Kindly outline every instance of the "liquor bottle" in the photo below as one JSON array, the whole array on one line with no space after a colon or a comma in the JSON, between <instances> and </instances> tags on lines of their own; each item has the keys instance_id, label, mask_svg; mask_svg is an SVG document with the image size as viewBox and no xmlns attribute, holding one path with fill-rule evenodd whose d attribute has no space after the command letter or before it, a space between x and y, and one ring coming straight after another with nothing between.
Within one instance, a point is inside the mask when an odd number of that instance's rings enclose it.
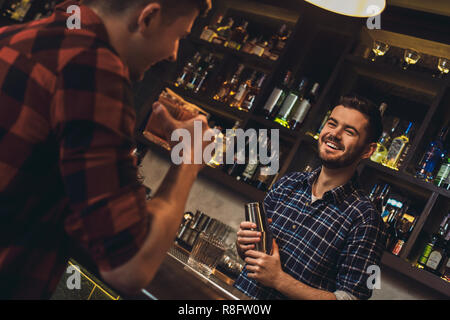
<instances>
[{"instance_id":1,"label":"liquor bottle","mask_svg":"<svg viewBox=\"0 0 450 320\"><path fill-rule=\"evenodd\" d=\"M207 58L205 60L205 64L200 72L200 76L197 81L194 85L194 89L193 89L195 93L198 93L200 90L205 91L205 87L203 86L210 73L211 73L215 66L216 62L214 58L213 54L209 54Z\"/></svg>"},{"instance_id":2,"label":"liquor bottle","mask_svg":"<svg viewBox=\"0 0 450 320\"><path fill-rule=\"evenodd\" d=\"M251 86L242 103L240 108L238 109L248 111L252 108L257 97L265 80L266 76L266 74L262 74L256 83L256 84Z\"/></svg>"},{"instance_id":3,"label":"liquor bottle","mask_svg":"<svg viewBox=\"0 0 450 320\"><path fill-rule=\"evenodd\" d=\"M256 37L254 37L249 41L245 42L241 49L241 51L249 54L252 54L252 51L255 46L256 46L257 42L258 41Z\"/></svg>"},{"instance_id":4,"label":"liquor bottle","mask_svg":"<svg viewBox=\"0 0 450 320\"><path fill-rule=\"evenodd\" d=\"M434 184L439 187L446 188L448 189L450 185L450 153L448 153L443 162L438 172L434 181Z\"/></svg>"},{"instance_id":5,"label":"liquor bottle","mask_svg":"<svg viewBox=\"0 0 450 320\"><path fill-rule=\"evenodd\" d=\"M315 83L310 91L300 103L298 107L295 111L292 117L289 121L289 126L291 130L297 130L303 122L307 115L312 105L314 105L317 99L319 87L319 83Z\"/></svg>"},{"instance_id":6,"label":"liquor bottle","mask_svg":"<svg viewBox=\"0 0 450 320\"><path fill-rule=\"evenodd\" d=\"M240 84L236 94L229 96L229 106L234 108L238 108L240 110L244 110L241 106L247 94L252 86L252 84L256 76L256 71L253 71L249 78L245 81Z\"/></svg>"},{"instance_id":7,"label":"liquor bottle","mask_svg":"<svg viewBox=\"0 0 450 320\"><path fill-rule=\"evenodd\" d=\"M25 19L33 4L31 0L21 0L19 1L14 1L8 5L6 5L2 2L0 2L0 9L3 9L3 15L8 18L19 22L23 22ZM4 6L4 8L1 7Z\"/></svg>"},{"instance_id":8,"label":"liquor bottle","mask_svg":"<svg viewBox=\"0 0 450 320\"><path fill-rule=\"evenodd\" d=\"M381 187L379 184L374 184L374 186L373 186L369 195L369 199L373 202L375 201L376 197L380 191Z\"/></svg>"},{"instance_id":9,"label":"liquor bottle","mask_svg":"<svg viewBox=\"0 0 450 320\"><path fill-rule=\"evenodd\" d=\"M409 142L409 138L413 124L411 121L404 133L400 136L395 138L392 142L387 155L385 159L383 159L382 164L394 170L398 170L398 166L399 160L403 153L406 147Z\"/></svg>"},{"instance_id":10,"label":"liquor bottle","mask_svg":"<svg viewBox=\"0 0 450 320\"><path fill-rule=\"evenodd\" d=\"M412 211L404 210L404 211L395 222L392 229L393 231L393 238L390 242L393 244L391 252L395 255L399 255L404 245L408 239L417 221L417 217Z\"/></svg>"},{"instance_id":11,"label":"liquor bottle","mask_svg":"<svg viewBox=\"0 0 450 320\"><path fill-rule=\"evenodd\" d=\"M252 182L253 177L255 174L260 162L259 163L259 158L257 152L257 150L250 150L257 153L255 154L250 153L249 156L249 160L244 170L241 175L240 174L239 180L243 181L249 184ZM270 139L268 138L264 141L260 139L259 138L258 145L258 150L261 150L261 147L268 148L270 148ZM249 162L252 158L256 160L255 162Z\"/></svg>"},{"instance_id":12,"label":"liquor bottle","mask_svg":"<svg viewBox=\"0 0 450 320\"><path fill-rule=\"evenodd\" d=\"M442 158L446 154L443 154L443 149L445 140L448 130L448 125L442 127L438 136L435 140L430 143L427 150L421 160L415 175L416 178L421 179L427 181L432 181L434 178L433 174L436 167L439 163Z\"/></svg>"},{"instance_id":13,"label":"liquor bottle","mask_svg":"<svg viewBox=\"0 0 450 320\"><path fill-rule=\"evenodd\" d=\"M446 241L447 242L446 249L446 258L445 260L443 269L442 276L441 278L449 282L450 282L450 229L448 233L447 232Z\"/></svg>"},{"instance_id":14,"label":"liquor bottle","mask_svg":"<svg viewBox=\"0 0 450 320\"><path fill-rule=\"evenodd\" d=\"M201 60L201 54L198 52L196 52L192 59L184 66L182 74L178 77L174 84L175 87L184 87L189 81L191 76L200 60Z\"/></svg>"},{"instance_id":15,"label":"liquor bottle","mask_svg":"<svg viewBox=\"0 0 450 320\"><path fill-rule=\"evenodd\" d=\"M237 71L233 75L230 80L226 80L221 86L217 92L213 97L213 99L221 102L226 103L227 100L230 95L232 92L231 96L233 96L234 95L239 84L239 79L242 72L244 68L244 64L239 64Z\"/></svg>"},{"instance_id":16,"label":"liquor bottle","mask_svg":"<svg viewBox=\"0 0 450 320\"><path fill-rule=\"evenodd\" d=\"M211 167L216 168L220 167L224 165L226 160L224 157L226 153L231 151L231 146L235 145L236 130L240 127L240 119L234 123L234 125L231 130L229 130L225 136L223 133L219 133L218 139L221 139L222 143L222 148L218 150L215 150L215 154L207 164L207 165Z\"/></svg>"},{"instance_id":17,"label":"liquor bottle","mask_svg":"<svg viewBox=\"0 0 450 320\"><path fill-rule=\"evenodd\" d=\"M211 42L213 38L217 36L217 31L220 26L221 26L223 18L223 15L218 15L216 20L214 24L210 26L206 26L202 32L200 36L200 39L210 42Z\"/></svg>"},{"instance_id":18,"label":"liquor bottle","mask_svg":"<svg viewBox=\"0 0 450 320\"><path fill-rule=\"evenodd\" d=\"M375 207L380 213L381 214L384 212L386 205L385 206L386 200L391 190L391 186L389 184L385 184L383 187L383 188L379 194L377 194L377 195L373 201Z\"/></svg>"},{"instance_id":19,"label":"liquor bottle","mask_svg":"<svg viewBox=\"0 0 450 320\"><path fill-rule=\"evenodd\" d=\"M268 45L267 41L264 41L261 35L260 37L253 46L251 52L249 53L256 55L260 57L262 57Z\"/></svg>"},{"instance_id":20,"label":"liquor bottle","mask_svg":"<svg viewBox=\"0 0 450 320\"><path fill-rule=\"evenodd\" d=\"M439 231L437 235L437 239L430 253L425 266L425 270L440 275L439 271L444 261L446 248L446 244L445 237L448 231L450 220L449 222L450 215L449 213L441 224Z\"/></svg>"},{"instance_id":21,"label":"liquor bottle","mask_svg":"<svg viewBox=\"0 0 450 320\"><path fill-rule=\"evenodd\" d=\"M440 237L444 237L449 228L448 222L449 215L447 215L442 221L439 227L439 228L438 232L433 234L430 240L425 246L423 251L416 264L416 267L421 268L425 268L428 260L432 252L434 247L439 240ZM438 257L437 253L433 261L435 261L434 262L430 262L430 268L433 266L436 260Z\"/></svg>"},{"instance_id":22,"label":"liquor bottle","mask_svg":"<svg viewBox=\"0 0 450 320\"><path fill-rule=\"evenodd\" d=\"M372 155L370 159L375 162L380 163L385 159L388 153L388 148L390 147L391 139L391 138L397 127L399 123L399 118L394 118L393 125L389 133L388 134L385 130L382 134L382 136L380 139L377 143L377 148L373 154Z\"/></svg>"},{"instance_id":23,"label":"liquor bottle","mask_svg":"<svg viewBox=\"0 0 450 320\"><path fill-rule=\"evenodd\" d=\"M308 80L303 77L298 86L297 90L292 90L287 96L284 101L280 110L274 120L276 122L285 127L289 128L289 124L287 120L291 112L299 101L302 101L305 93Z\"/></svg>"},{"instance_id":24,"label":"liquor bottle","mask_svg":"<svg viewBox=\"0 0 450 320\"><path fill-rule=\"evenodd\" d=\"M240 176L245 169L247 165L248 157L246 157L246 152L249 148L250 140L252 138L246 137L245 145L242 149L238 149L237 145L236 148L234 155L233 162L232 164L228 164L225 168L225 172L229 175L235 177L236 177ZM243 159L245 161L241 162L240 163L239 159Z\"/></svg>"},{"instance_id":25,"label":"liquor bottle","mask_svg":"<svg viewBox=\"0 0 450 320\"><path fill-rule=\"evenodd\" d=\"M287 25L283 24L280 28L278 32L272 36L271 40L272 46L271 52L272 54L277 56L278 58L280 54L281 54L285 47L287 40L289 37L289 33L287 30Z\"/></svg>"},{"instance_id":26,"label":"liquor bottle","mask_svg":"<svg viewBox=\"0 0 450 320\"><path fill-rule=\"evenodd\" d=\"M225 45L225 44L228 40L231 34L231 31L234 24L234 20L230 17L229 19L228 17L227 24L223 25L217 28L217 32L216 33L213 37L211 41L213 43L219 45Z\"/></svg>"},{"instance_id":27,"label":"liquor bottle","mask_svg":"<svg viewBox=\"0 0 450 320\"><path fill-rule=\"evenodd\" d=\"M248 21L244 21L241 25L237 27L231 32L230 39L225 44L225 46L231 48L231 49L240 50L243 44L247 41L248 35L247 30L246 30L248 26Z\"/></svg>"},{"instance_id":28,"label":"liquor bottle","mask_svg":"<svg viewBox=\"0 0 450 320\"><path fill-rule=\"evenodd\" d=\"M265 104L263 108L263 113L266 119L272 119L277 114L283 103L290 85L291 81L291 75L292 75L291 71L287 71L283 80L283 83L274 88L271 94Z\"/></svg>"}]
</instances>

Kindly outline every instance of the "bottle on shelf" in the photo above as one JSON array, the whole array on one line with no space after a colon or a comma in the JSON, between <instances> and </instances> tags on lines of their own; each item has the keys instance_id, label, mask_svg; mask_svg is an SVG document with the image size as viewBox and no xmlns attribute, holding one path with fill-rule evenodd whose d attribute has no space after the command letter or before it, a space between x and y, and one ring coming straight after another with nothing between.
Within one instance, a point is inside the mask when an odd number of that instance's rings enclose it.
<instances>
[{"instance_id":1,"label":"bottle on shelf","mask_svg":"<svg viewBox=\"0 0 450 320\"><path fill-rule=\"evenodd\" d=\"M397 170L400 168L398 166L400 158L405 151L406 147L409 143L411 131L413 126L413 122L409 122L408 126L404 133L400 136L393 139L387 155L385 159L383 159L382 164L392 169Z\"/></svg>"},{"instance_id":2,"label":"bottle on shelf","mask_svg":"<svg viewBox=\"0 0 450 320\"><path fill-rule=\"evenodd\" d=\"M292 74L291 71L287 71L284 78L282 83L274 88L271 94L267 100L263 108L263 114L266 119L273 119L278 112L282 105L289 89L291 82L291 78Z\"/></svg>"},{"instance_id":3,"label":"bottle on shelf","mask_svg":"<svg viewBox=\"0 0 450 320\"><path fill-rule=\"evenodd\" d=\"M252 84L256 76L256 71L253 71L251 75L247 78L247 80L242 82L239 86L238 89L235 94L229 97L229 106L234 108L238 108L240 110L245 110L241 108L241 106L247 94L252 86Z\"/></svg>"},{"instance_id":4,"label":"bottle on shelf","mask_svg":"<svg viewBox=\"0 0 450 320\"><path fill-rule=\"evenodd\" d=\"M411 210L405 209L399 216L395 221L393 225L390 242L390 246L392 247L391 253L395 255L399 255L410 235L417 221L417 216Z\"/></svg>"},{"instance_id":5,"label":"bottle on shelf","mask_svg":"<svg viewBox=\"0 0 450 320\"><path fill-rule=\"evenodd\" d=\"M244 69L244 65L243 64L239 64L237 71L234 73L230 80L227 80L223 82L221 86L217 92L213 97L213 99L221 102L226 103L229 98L230 97L234 96L238 87L239 83L239 79L241 74Z\"/></svg>"},{"instance_id":6,"label":"bottle on shelf","mask_svg":"<svg viewBox=\"0 0 450 320\"><path fill-rule=\"evenodd\" d=\"M439 187L446 188L448 191L450 188L450 153L447 153L446 157L445 157L439 170L434 181L434 184Z\"/></svg>"},{"instance_id":7,"label":"bottle on shelf","mask_svg":"<svg viewBox=\"0 0 450 320\"><path fill-rule=\"evenodd\" d=\"M218 27L216 32L213 36L211 40L213 44L221 45L225 45L231 35L232 28L234 24L234 20L230 17L229 17L226 24L219 27Z\"/></svg>"},{"instance_id":8,"label":"bottle on shelf","mask_svg":"<svg viewBox=\"0 0 450 320\"><path fill-rule=\"evenodd\" d=\"M287 25L283 24L280 28L277 33L273 35L270 41L272 45L271 54L272 55L271 60L277 60L278 58L281 54L285 47L287 41L290 35L290 31L287 30Z\"/></svg>"},{"instance_id":9,"label":"bottle on shelf","mask_svg":"<svg viewBox=\"0 0 450 320\"><path fill-rule=\"evenodd\" d=\"M225 46L231 48L231 49L240 50L243 44L247 41L248 37L247 29L248 25L248 21L243 21L243 23L239 26L232 30L229 40L225 43Z\"/></svg>"},{"instance_id":10,"label":"bottle on shelf","mask_svg":"<svg viewBox=\"0 0 450 320\"><path fill-rule=\"evenodd\" d=\"M315 104L317 100L319 87L319 83L315 82L313 86L310 91L300 103L288 123L291 130L298 130L300 126L303 122L311 108L311 106Z\"/></svg>"},{"instance_id":11,"label":"bottle on shelf","mask_svg":"<svg viewBox=\"0 0 450 320\"><path fill-rule=\"evenodd\" d=\"M442 273L442 277L440 277L448 282L450 282L450 230L449 230L445 239L446 239L446 257L444 260Z\"/></svg>"},{"instance_id":12,"label":"bottle on shelf","mask_svg":"<svg viewBox=\"0 0 450 320\"><path fill-rule=\"evenodd\" d=\"M251 110L257 97L261 90L261 88L266 78L266 74L262 74L256 82L256 84L251 86L248 91L241 105L240 110L248 111Z\"/></svg>"},{"instance_id":13,"label":"bottle on shelf","mask_svg":"<svg viewBox=\"0 0 450 320\"><path fill-rule=\"evenodd\" d=\"M381 215L384 211L386 206L386 202L388 198L388 196L391 190L391 186L389 184L385 184L379 193L375 194L373 202L375 207L380 213Z\"/></svg>"},{"instance_id":14,"label":"bottle on shelf","mask_svg":"<svg viewBox=\"0 0 450 320\"><path fill-rule=\"evenodd\" d=\"M425 270L431 272L440 276L439 273L444 261L446 248L446 240L445 238L449 229L450 219L450 213L444 219L440 227L439 231L437 235L436 240L425 264Z\"/></svg>"},{"instance_id":15,"label":"bottle on shelf","mask_svg":"<svg viewBox=\"0 0 450 320\"><path fill-rule=\"evenodd\" d=\"M213 38L217 36L217 32L218 28L222 25L223 15L218 15L215 21L212 25L208 26L205 26L199 38L205 41L211 42Z\"/></svg>"},{"instance_id":16,"label":"bottle on shelf","mask_svg":"<svg viewBox=\"0 0 450 320\"><path fill-rule=\"evenodd\" d=\"M241 51L250 54L252 54L252 51L255 46L256 46L257 42L258 41L256 37L252 38L251 39L251 40L244 43L243 47L242 45Z\"/></svg>"},{"instance_id":17,"label":"bottle on shelf","mask_svg":"<svg viewBox=\"0 0 450 320\"><path fill-rule=\"evenodd\" d=\"M440 238L444 237L449 228L449 215L447 215L442 221L439 227L438 233L434 233L431 237L430 241L426 244L416 264L416 268L417 267L422 269L426 267L429 258L432 252L434 247ZM435 258L434 258L433 262L430 262L430 266L428 268L434 267L433 266L438 257L438 254L435 254Z\"/></svg>"},{"instance_id":18,"label":"bottle on shelf","mask_svg":"<svg viewBox=\"0 0 450 320\"><path fill-rule=\"evenodd\" d=\"M256 55L260 57L262 57L268 45L267 41L264 41L262 36L260 36L256 41L256 43L254 44L250 53Z\"/></svg>"},{"instance_id":19,"label":"bottle on shelf","mask_svg":"<svg viewBox=\"0 0 450 320\"><path fill-rule=\"evenodd\" d=\"M442 127L436 139L431 142L428 147L418 166L415 177L429 182L434 179L434 173L435 169L439 164L445 154L443 151L445 141L448 130L448 125L444 125L446 126Z\"/></svg>"},{"instance_id":20,"label":"bottle on shelf","mask_svg":"<svg viewBox=\"0 0 450 320\"><path fill-rule=\"evenodd\" d=\"M398 118L394 118L393 122L392 127L389 133L385 131L383 132L381 137L379 141L377 143L377 148L370 158L373 161L381 164L382 162L386 157L387 156L391 141L391 137L392 137L400 121L400 119Z\"/></svg>"},{"instance_id":21,"label":"bottle on shelf","mask_svg":"<svg viewBox=\"0 0 450 320\"><path fill-rule=\"evenodd\" d=\"M179 77L178 77L174 83L175 88L176 87L180 87L184 88L186 84L190 81L191 76L196 68L197 64L200 62L201 58L201 54L198 52L196 52L192 59L188 61L184 67L182 72Z\"/></svg>"},{"instance_id":22,"label":"bottle on shelf","mask_svg":"<svg viewBox=\"0 0 450 320\"><path fill-rule=\"evenodd\" d=\"M232 145L234 147L235 143L236 131L240 126L240 119L233 124L235 125L230 130L226 131L225 135L221 132L217 138L222 141L222 145L217 151L216 149L214 155L211 159L207 164L209 166L213 168L218 168L224 166L226 161L225 156L228 149L229 153Z\"/></svg>"},{"instance_id":23,"label":"bottle on shelf","mask_svg":"<svg viewBox=\"0 0 450 320\"><path fill-rule=\"evenodd\" d=\"M293 90L288 94L283 103L280 110L274 120L274 121L287 128L289 128L288 118L291 112L298 103L303 100L308 82L307 78L302 78L296 90Z\"/></svg>"},{"instance_id":24,"label":"bottle on shelf","mask_svg":"<svg viewBox=\"0 0 450 320\"><path fill-rule=\"evenodd\" d=\"M257 150L250 150L257 153L255 154L250 154L249 156L249 160L244 170L240 176L238 178L242 181L251 184L251 183L259 165L260 164L259 159L257 152ZM259 139L258 150L262 147L266 148L270 148L270 139L268 138L263 140ZM255 162L251 162L250 159L254 158Z\"/></svg>"},{"instance_id":25,"label":"bottle on shelf","mask_svg":"<svg viewBox=\"0 0 450 320\"><path fill-rule=\"evenodd\" d=\"M257 189L264 191L268 191L271 187L275 181L279 173L278 173L274 175L270 173L270 167L268 166L260 166L257 170L257 172L254 179L254 184Z\"/></svg>"},{"instance_id":26,"label":"bottle on shelf","mask_svg":"<svg viewBox=\"0 0 450 320\"><path fill-rule=\"evenodd\" d=\"M250 149L249 148L250 141L251 139L255 139L255 137L249 138L251 137L246 137L245 142L245 144L240 150L238 145L236 143L236 150L234 150L234 154L232 163L227 163L225 167L224 166L224 171L229 175L233 177L236 177L242 174L243 170L244 171L247 164L246 150ZM245 160L243 161L239 161L239 159Z\"/></svg>"},{"instance_id":27,"label":"bottle on shelf","mask_svg":"<svg viewBox=\"0 0 450 320\"><path fill-rule=\"evenodd\" d=\"M213 54L209 54L207 58L205 60L205 64L200 72L200 76L197 81L194 85L194 90L193 88L194 93L197 93L201 91L205 91L206 90L204 85L206 80L209 76L212 71L215 67L216 63L216 61L214 58Z\"/></svg>"}]
</instances>

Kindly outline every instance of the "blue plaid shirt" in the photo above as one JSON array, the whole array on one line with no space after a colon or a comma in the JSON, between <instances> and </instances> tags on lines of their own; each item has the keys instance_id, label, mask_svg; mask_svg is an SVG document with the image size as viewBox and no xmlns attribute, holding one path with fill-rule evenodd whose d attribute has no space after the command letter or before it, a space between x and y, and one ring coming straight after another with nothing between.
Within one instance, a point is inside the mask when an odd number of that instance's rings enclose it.
<instances>
[{"instance_id":1,"label":"blue plaid shirt","mask_svg":"<svg viewBox=\"0 0 450 320\"><path fill-rule=\"evenodd\" d=\"M310 173L294 172L283 177L277 182L266 196L264 202L268 218L273 218L269 227L279 247L282 270L297 280L312 287L330 292L343 291L359 299L369 299L372 293L367 284L368 277L373 274L366 271L370 265L379 265L384 250L386 231L379 213L364 192L359 188L356 175L347 183L325 193L322 198L311 204L312 185L321 171L320 167ZM288 299L284 295L272 288L262 286L256 281L247 277L247 272L245 268L233 285L249 296L258 299Z\"/></svg>"}]
</instances>

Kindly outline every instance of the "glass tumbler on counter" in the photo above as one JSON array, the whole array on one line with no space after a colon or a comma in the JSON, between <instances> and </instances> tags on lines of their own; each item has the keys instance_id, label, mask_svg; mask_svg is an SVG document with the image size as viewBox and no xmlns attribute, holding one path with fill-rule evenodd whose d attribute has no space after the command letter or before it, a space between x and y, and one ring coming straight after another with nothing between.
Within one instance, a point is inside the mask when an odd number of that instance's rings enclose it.
<instances>
[{"instance_id":1,"label":"glass tumbler on counter","mask_svg":"<svg viewBox=\"0 0 450 320\"><path fill-rule=\"evenodd\" d=\"M213 271L216 267L218 263L224 255L226 248L222 241L212 234L207 234L202 232L195 243L188 260L188 265L192 267L192 268L206 276L210 276Z\"/></svg>"}]
</instances>

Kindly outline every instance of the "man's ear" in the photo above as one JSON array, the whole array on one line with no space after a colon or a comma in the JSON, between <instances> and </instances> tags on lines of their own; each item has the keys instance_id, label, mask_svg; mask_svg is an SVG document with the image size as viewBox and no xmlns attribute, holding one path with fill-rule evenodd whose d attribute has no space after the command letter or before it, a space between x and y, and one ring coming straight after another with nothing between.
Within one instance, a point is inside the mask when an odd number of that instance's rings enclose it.
<instances>
[{"instance_id":1,"label":"man's ear","mask_svg":"<svg viewBox=\"0 0 450 320\"><path fill-rule=\"evenodd\" d=\"M377 147L377 143L373 142L369 144L365 147L365 148L363 153L361 157L361 160L363 160L371 157L374 152L376 151Z\"/></svg>"},{"instance_id":2,"label":"man's ear","mask_svg":"<svg viewBox=\"0 0 450 320\"><path fill-rule=\"evenodd\" d=\"M141 32L145 33L147 29L151 26L151 24L155 22L155 17L157 17L161 12L161 6L160 4L156 2L152 2L145 6L144 8L140 9L140 12L137 19L138 31Z\"/></svg>"}]
</instances>

